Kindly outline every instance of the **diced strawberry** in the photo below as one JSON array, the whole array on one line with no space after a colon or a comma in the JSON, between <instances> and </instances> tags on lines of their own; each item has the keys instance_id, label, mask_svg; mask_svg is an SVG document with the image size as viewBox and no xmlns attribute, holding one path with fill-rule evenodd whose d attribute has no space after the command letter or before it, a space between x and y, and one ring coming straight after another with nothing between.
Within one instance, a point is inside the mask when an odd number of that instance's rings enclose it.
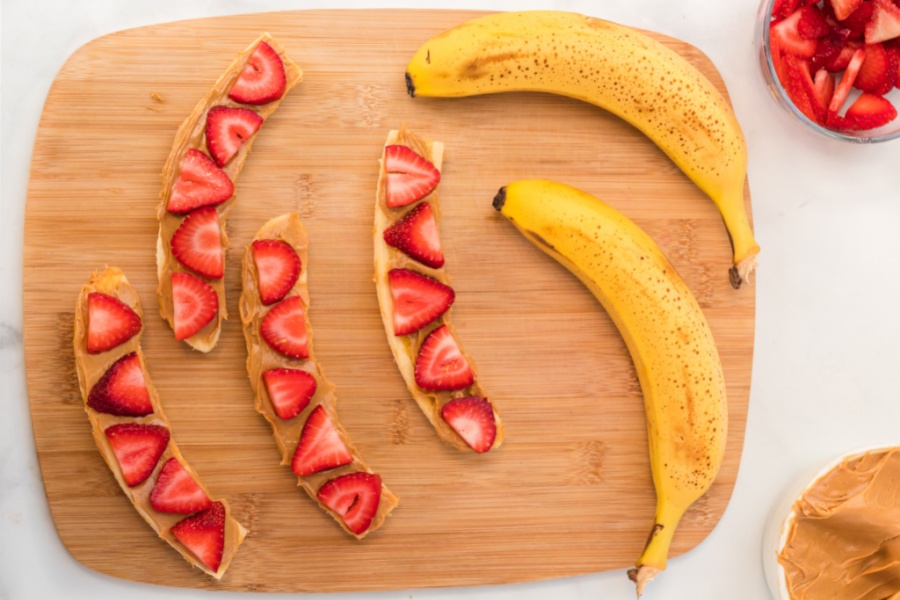
<instances>
[{"instance_id":1,"label":"diced strawberry","mask_svg":"<svg viewBox=\"0 0 900 600\"><path fill-rule=\"evenodd\" d=\"M815 112L811 98L812 86L812 81L809 71L809 66L807 62L793 55L785 55L784 64L785 80L781 83L794 105L808 118L814 122L819 122L819 115Z\"/></svg>"},{"instance_id":2,"label":"diced strawberry","mask_svg":"<svg viewBox=\"0 0 900 600\"><path fill-rule=\"evenodd\" d=\"M209 284L198 277L188 273L178 272L172 274L171 278L174 319L174 331L176 340L184 340L196 334L215 318L218 310L218 297L215 290Z\"/></svg>"},{"instance_id":3,"label":"diced strawberry","mask_svg":"<svg viewBox=\"0 0 900 600\"><path fill-rule=\"evenodd\" d=\"M479 397L466 397L452 400L442 407L441 414L445 422L477 453L484 453L492 447L496 436L496 425L493 408L486 399Z\"/></svg>"},{"instance_id":4,"label":"diced strawberry","mask_svg":"<svg viewBox=\"0 0 900 600\"><path fill-rule=\"evenodd\" d=\"M167 206L167 211L174 214L184 214L205 206L216 206L228 200L234 194L234 186L224 171L218 167L214 161L201 151L194 149L189 149L185 155L178 178L173 186Z\"/></svg>"},{"instance_id":5,"label":"diced strawberry","mask_svg":"<svg viewBox=\"0 0 900 600\"><path fill-rule=\"evenodd\" d=\"M818 39L816 50L810 62L811 69L817 70L821 67L826 67L837 60L844 46L844 42L835 32L830 33ZM849 61L849 53L846 60Z\"/></svg>"},{"instance_id":6,"label":"diced strawberry","mask_svg":"<svg viewBox=\"0 0 900 600\"><path fill-rule=\"evenodd\" d=\"M839 114L848 96L852 86L858 74L865 57L866 53L864 48L860 48L855 51L842 75L840 80L837 84L828 109L828 119L833 119L833 117Z\"/></svg>"},{"instance_id":7,"label":"diced strawberry","mask_svg":"<svg viewBox=\"0 0 900 600\"><path fill-rule=\"evenodd\" d=\"M870 0L863 0L856 9L847 18L840 22L840 26L846 30L845 38L849 39L859 39L863 38L866 27L870 20L873 13L874 3Z\"/></svg>"},{"instance_id":8,"label":"diced strawberry","mask_svg":"<svg viewBox=\"0 0 900 600\"><path fill-rule=\"evenodd\" d=\"M830 3L832 8L837 19L843 21L853 12L858 8L862 0L825 0Z\"/></svg>"},{"instance_id":9,"label":"diced strawberry","mask_svg":"<svg viewBox=\"0 0 900 600\"><path fill-rule=\"evenodd\" d=\"M816 73L813 86L814 92L814 100L819 109L822 113L827 115L827 110L834 92L835 86L835 76L823 68Z\"/></svg>"},{"instance_id":10,"label":"diced strawberry","mask_svg":"<svg viewBox=\"0 0 900 600\"><path fill-rule=\"evenodd\" d=\"M98 292L91 292L88 297L87 350L89 354L97 354L112 349L129 340L141 330L142 324L140 317L126 304L114 297Z\"/></svg>"},{"instance_id":11,"label":"diced strawberry","mask_svg":"<svg viewBox=\"0 0 900 600\"><path fill-rule=\"evenodd\" d=\"M282 354L291 358L308 358L309 352L304 310L302 300L299 296L292 296L273 307L264 317L260 326L260 333L263 339L274 349Z\"/></svg>"},{"instance_id":12,"label":"diced strawberry","mask_svg":"<svg viewBox=\"0 0 900 600\"><path fill-rule=\"evenodd\" d=\"M297 476L304 477L326 470L350 464L353 458L347 446L329 417L323 406L319 405L312 411L305 424L297 447L292 459L291 469Z\"/></svg>"},{"instance_id":13,"label":"diced strawberry","mask_svg":"<svg viewBox=\"0 0 900 600\"><path fill-rule=\"evenodd\" d=\"M240 149L246 140L250 138L259 129L263 122L263 118L252 110L240 107L228 107L220 105L212 107L207 113L206 130L206 143L209 153L220 167L224 167Z\"/></svg>"},{"instance_id":14,"label":"diced strawberry","mask_svg":"<svg viewBox=\"0 0 900 600\"><path fill-rule=\"evenodd\" d=\"M104 433L117 459L123 478L128 486L133 487L145 481L150 475L156 466L169 441L170 435L169 431L165 426L134 423L118 423L106 428Z\"/></svg>"},{"instance_id":15,"label":"diced strawberry","mask_svg":"<svg viewBox=\"0 0 900 600\"><path fill-rule=\"evenodd\" d=\"M865 40L867 44L873 44L886 41L900 36L900 7L896 6L889 0L873 0L873 10L872 15L865 29Z\"/></svg>"},{"instance_id":16,"label":"diced strawberry","mask_svg":"<svg viewBox=\"0 0 900 600\"><path fill-rule=\"evenodd\" d=\"M390 145L385 148L384 163L386 174L386 202L388 207L394 208L409 205L431 193L440 182L440 173L432 163L408 147L401 145Z\"/></svg>"},{"instance_id":17,"label":"diced strawberry","mask_svg":"<svg viewBox=\"0 0 900 600\"><path fill-rule=\"evenodd\" d=\"M221 563L224 547L226 513L224 505L220 502L216 501L207 509L193 516L186 518L172 526L170 530L175 537L183 545L212 572L217 572Z\"/></svg>"},{"instance_id":18,"label":"diced strawberry","mask_svg":"<svg viewBox=\"0 0 900 600\"><path fill-rule=\"evenodd\" d=\"M897 111L890 101L881 96L869 93L863 93L849 107L840 122L841 128L849 130L868 130L883 126L895 119L897 115Z\"/></svg>"},{"instance_id":19,"label":"diced strawberry","mask_svg":"<svg viewBox=\"0 0 900 600\"><path fill-rule=\"evenodd\" d=\"M401 220L389 227L384 233L384 240L390 246L398 249L415 260L434 268L439 268L445 263L436 221L430 203L422 203L411 211Z\"/></svg>"},{"instance_id":20,"label":"diced strawberry","mask_svg":"<svg viewBox=\"0 0 900 600\"><path fill-rule=\"evenodd\" d=\"M295 250L285 241L267 239L265 240L256 240L251 244L257 275L260 298L263 304L268 306L283 299L296 283L299 277L301 266L301 262Z\"/></svg>"},{"instance_id":21,"label":"diced strawberry","mask_svg":"<svg viewBox=\"0 0 900 600\"><path fill-rule=\"evenodd\" d=\"M801 0L775 0L772 11L772 18L775 20L780 20L785 18L792 14L801 4Z\"/></svg>"},{"instance_id":22,"label":"diced strawberry","mask_svg":"<svg viewBox=\"0 0 900 600\"><path fill-rule=\"evenodd\" d=\"M896 55L889 52L880 44L866 44L865 49L865 58L854 81L853 86L864 92L868 92L883 95L893 88L895 81L897 67L895 63Z\"/></svg>"},{"instance_id":23,"label":"diced strawberry","mask_svg":"<svg viewBox=\"0 0 900 600\"><path fill-rule=\"evenodd\" d=\"M166 461L161 469L150 495L150 504L156 511L166 513L189 514L208 509L213 504L208 496L187 470L177 459L173 457Z\"/></svg>"},{"instance_id":24,"label":"diced strawberry","mask_svg":"<svg viewBox=\"0 0 900 600\"><path fill-rule=\"evenodd\" d=\"M807 5L799 8L800 13L800 17L797 23L797 31L800 37L806 39L815 39L823 36L829 33L831 29L825 18L825 15L819 7L815 5Z\"/></svg>"},{"instance_id":25,"label":"diced strawberry","mask_svg":"<svg viewBox=\"0 0 900 600\"><path fill-rule=\"evenodd\" d=\"M815 54L817 43L815 39L805 39L799 34L798 25L804 10L799 9L786 18L770 25L770 38L772 46L780 49L783 53L804 58L810 58Z\"/></svg>"},{"instance_id":26,"label":"diced strawberry","mask_svg":"<svg viewBox=\"0 0 900 600\"><path fill-rule=\"evenodd\" d=\"M381 495L381 478L376 474L364 472L355 472L337 477L325 483L318 491L317 498L325 506L341 517L348 529L358 536L368 529L377 512Z\"/></svg>"},{"instance_id":27,"label":"diced strawberry","mask_svg":"<svg viewBox=\"0 0 900 600\"><path fill-rule=\"evenodd\" d=\"M432 331L424 341L417 357L415 365L415 381L420 388L427 391L458 390L466 388L474 382L474 373L461 351L450 329L444 324Z\"/></svg>"},{"instance_id":28,"label":"diced strawberry","mask_svg":"<svg viewBox=\"0 0 900 600\"><path fill-rule=\"evenodd\" d=\"M229 92L229 98L237 102L253 105L262 105L278 99L283 96L286 86L286 75L282 59L274 49L265 42L260 42L249 58L241 73Z\"/></svg>"},{"instance_id":29,"label":"diced strawberry","mask_svg":"<svg viewBox=\"0 0 900 600\"><path fill-rule=\"evenodd\" d=\"M188 214L174 234L171 241L171 250L174 257L184 266L207 278L214 279L221 279L224 274L224 252L221 236L220 224L217 210L213 207L203 207Z\"/></svg>"},{"instance_id":30,"label":"diced strawberry","mask_svg":"<svg viewBox=\"0 0 900 600\"><path fill-rule=\"evenodd\" d=\"M131 352L118 359L104 374L91 389L88 396L87 405L97 412L118 416L133 417L145 416L153 413L153 408L139 357L135 352Z\"/></svg>"},{"instance_id":31,"label":"diced strawberry","mask_svg":"<svg viewBox=\"0 0 900 600\"><path fill-rule=\"evenodd\" d=\"M284 420L292 419L305 409L308 405L317 388L317 382L314 376L306 371L297 369L277 368L263 372L264 383L274 410L277 416Z\"/></svg>"},{"instance_id":32,"label":"diced strawberry","mask_svg":"<svg viewBox=\"0 0 900 600\"><path fill-rule=\"evenodd\" d=\"M388 274L393 304L393 318L394 332L396 336L411 334L424 327L445 313L455 300L455 293L452 288L434 279L408 269L392 269Z\"/></svg>"}]
</instances>

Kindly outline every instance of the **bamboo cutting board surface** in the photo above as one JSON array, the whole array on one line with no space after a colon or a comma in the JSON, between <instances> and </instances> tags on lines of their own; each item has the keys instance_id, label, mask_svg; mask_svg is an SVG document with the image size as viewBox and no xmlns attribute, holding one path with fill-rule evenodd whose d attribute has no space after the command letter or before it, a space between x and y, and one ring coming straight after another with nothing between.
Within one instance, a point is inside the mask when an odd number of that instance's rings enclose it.
<instances>
[{"instance_id":1,"label":"bamboo cutting board surface","mask_svg":"<svg viewBox=\"0 0 900 600\"><path fill-rule=\"evenodd\" d=\"M711 492L688 512L676 536L672 554L684 553L705 538L723 514L736 480L746 419L753 348L755 292L752 284L736 291L729 286L730 243L714 205L650 142L624 122L592 106L556 96L523 94L444 100L407 97L403 76L406 63L423 41L479 12L382 10L378 11L302 11L197 20L123 31L93 41L77 51L59 72L46 100L34 149L25 221L24 286L26 368L35 439L51 512L62 541L76 559L96 571L125 579L180 587L289 592L372 590L509 583L629 567L639 554L652 522L654 503L640 386L623 342L599 304L573 276L529 244L490 205L497 188L519 178L544 177L563 181L605 199L645 228L665 251L704 307L722 355L730 405L730 434L724 467ZM242 250L266 219L291 210L299 211L310 237L309 282L316 353L337 391L340 418L364 457L402 501L383 528L361 542L351 539L298 489L288 467L282 467L268 426L253 408L237 308ZM150 530L125 499L93 444L75 377L71 344L75 298L92 271L106 264L121 266L140 295L146 315L142 349L180 449L215 496L227 498L250 534L221 583L191 568ZM445 142L441 236L457 297L451 317L506 425L506 442L484 457L460 453L441 443L406 391L385 340L374 289L371 234L378 158L387 132L404 124L420 135ZM226 298L231 315L215 352L204 356L177 342L158 315L154 254L160 173L178 126L237 53L265 30L275 36L304 71L304 78L263 126L236 186L238 201L228 223L232 248L226 260ZM652 34L693 62L724 92L722 80L706 56L685 43Z\"/></svg>"}]
</instances>

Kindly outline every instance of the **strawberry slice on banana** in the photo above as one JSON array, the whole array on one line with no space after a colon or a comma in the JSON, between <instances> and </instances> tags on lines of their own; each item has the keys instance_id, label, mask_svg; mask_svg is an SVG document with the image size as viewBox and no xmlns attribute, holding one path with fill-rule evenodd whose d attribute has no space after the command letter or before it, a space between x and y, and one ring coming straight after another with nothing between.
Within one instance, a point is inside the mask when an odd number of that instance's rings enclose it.
<instances>
[{"instance_id":1,"label":"strawberry slice on banana","mask_svg":"<svg viewBox=\"0 0 900 600\"><path fill-rule=\"evenodd\" d=\"M96 354L110 350L128 341L141 331L142 323L140 318L133 309L118 299L107 294L95 292L88 296L87 351L91 354Z\"/></svg>"},{"instance_id":2,"label":"strawberry slice on banana","mask_svg":"<svg viewBox=\"0 0 900 600\"><path fill-rule=\"evenodd\" d=\"M153 408L140 360L136 352L130 352L120 358L112 364L90 391L87 400L87 405L92 409L100 413L126 417L142 417L153 413Z\"/></svg>"},{"instance_id":3,"label":"strawberry slice on banana","mask_svg":"<svg viewBox=\"0 0 900 600\"><path fill-rule=\"evenodd\" d=\"M118 462L118 466L127 485L133 487L141 483L147 479L155 468L170 439L169 429L160 425L133 423L117 423L105 429L104 433L111 448Z\"/></svg>"},{"instance_id":4,"label":"strawberry slice on banana","mask_svg":"<svg viewBox=\"0 0 900 600\"><path fill-rule=\"evenodd\" d=\"M213 502L187 469L174 456L165 462L158 476L150 495L150 504L156 511L166 513L191 514L209 508Z\"/></svg>"},{"instance_id":5,"label":"strawberry slice on banana","mask_svg":"<svg viewBox=\"0 0 900 600\"><path fill-rule=\"evenodd\" d=\"M208 151L219 167L225 166L249 138L253 136L263 123L263 118L253 110L237 107L229 107L220 105L212 108L207 112L206 131L206 142Z\"/></svg>"},{"instance_id":6,"label":"strawberry slice on banana","mask_svg":"<svg viewBox=\"0 0 900 600\"><path fill-rule=\"evenodd\" d=\"M384 240L388 245L401 251L411 258L429 267L436 268L443 266L445 260L440 241L436 220L431 205L426 202L418 205L399 221L384 231Z\"/></svg>"},{"instance_id":7,"label":"strawberry slice on banana","mask_svg":"<svg viewBox=\"0 0 900 600\"><path fill-rule=\"evenodd\" d=\"M224 251L218 213L214 207L203 207L188 214L173 236L171 243L172 254L183 266L208 279L221 279L224 275Z\"/></svg>"},{"instance_id":8,"label":"strawberry slice on banana","mask_svg":"<svg viewBox=\"0 0 900 600\"><path fill-rule=\"evenodd\" d=\"M308 417L295 452L292 459L291 468L294 473L301 477L308 476L326 470L350 464L354 458L322 405L318 405Z\"/></svg>"},{"instance_id":9,"label":"strawberry slice on banana","mask_svg":"<svg viewBox=\"0 0 900 600\"><path fill-rule=\"evenodd\" d=\"M408 146L396 144L386 147L383 162L386 175L386 202L388 207L395 208L406 206L423 198L432 192L440 182L440 171L428 160Z\"/></svg>"}]
</instances>

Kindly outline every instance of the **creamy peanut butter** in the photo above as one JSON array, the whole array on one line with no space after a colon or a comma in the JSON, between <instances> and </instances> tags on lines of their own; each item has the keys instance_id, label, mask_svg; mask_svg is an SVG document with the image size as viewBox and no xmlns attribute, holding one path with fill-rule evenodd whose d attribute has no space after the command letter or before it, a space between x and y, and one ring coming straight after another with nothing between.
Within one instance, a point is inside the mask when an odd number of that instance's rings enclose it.
<instances>
[{"instance_id":1,"label":"creamy peanut butter","mask_svg":"<svg viewBox=\"0 0 900 600\"><path fill-rule=\"evenodd\" d=\"M793 506L795 517L790 525L778 559L784 570L790 597L795 600L882 600L900 598L900 447L862 453L846 458L806 489Z\"/></svg>"},{"instance_id":2,"label":"creamy peanut butter","mask_svg":"<svg viewBox=\"0 0 900 600\"><path fill-rule=\"evenodd\" d=\"M300 438L307 417L315 407L322 406L354 459L350 464L311 475L298 478L300 487L316 502L318 489L331 478L358 471L373 472L365 463L337 417L335 387L325 376L315 356L312 329L309 316L310 298L308 288L308 237L297 214L289 213L272 219L259 230L255 239L271 239L284 241L296 251L302 268L298 280L286 297L299 296L303 304L309 356L305 359L289 358L272 349L261 337L260 326L263 318L275 305L267 307L261 303L258 288L258 277L251 246L245 252L242 267L243 287L239 302L239 307L248 355L246 364L251 384L255 394L255 408L270 424L282 457L281 464L289 465ZM285 420L278 417L269 398L263 377L265 371L278 368L304 369L316 379L316 389L308 407L293 419ZM369 528L360 535L356 535L346 527L342 519L319 502L320 507L327 512L350 534L361 538L382 526L386 518L398 504L400 500L382 483L380 504Z\"/></svg>"},{"instance_id":3,"label":"creamy peanut butter","mask_svg":"<svg viewBox=\"0 0 900 600\"><path fill-rule=\"evenodd\" d=\"M142 330L125 343L99 354L88 354L87 349L88 295L93 292L99 292L116 298L130 307L144 322L139 298L122 271L114 267L107 267L102 271L93 273L89 281L82 289L77 302L74 324L74 353L79 385L91 425L93 438L102 456L124 492L139 513L158 535L174 547L191 564L218 579L223 576L248 532L233 516L227 501L221 500L226 509L225 540L223 555L218 571L212 572L175 538L169 529L187 516L156 512L149 503L150 494L162 467L169 458L175 457L211 499L217 500L203 484L199 476L181 454L172 437L152 473L142 484L130 488L125 481L117 460L104 432L110 426L116 423L129 422L162 425L171 431L171 427L163 411L158 394L149 376L140 344ZM139 360L153 409L151 414L141 418L121 417L97 412L86 404L90 391L116 360L134 351Z\"/></svg>"},{"instance_id":4,"label":"creamy peanut butter","mask_svg":"<svg viewBox=\"0 0 900 600\"><path fill-rule=\"evenodd\" d=\"M179 128L162 173L163 182L157 214L159 222L159 233L157 245L158 295L161 315L174 330L174 312L171 287L171 275L176 272L187 271L172 255L170 244L173 235L187 216L168 213L167 207L173 188L180 174L182 160L189 149L197 149L207 154L205 134L207 112L214 106L247 107L228 98L228 93L240 74L247 60L260 42L264 41L273 48L283 61L286 75L285 91L281 99L253 108L265 121L277 108L281 101L302 78L302 70L288 58L284 50L277 41L267 34L263 34L238 55L225 72L201 100ZM223 321L227 316L224 278L207 281L217 293L220 308L215 318L196 334L186 340L194 348L204 352L209 351L216 345ZM231 160L222 168L230 180L235 183L259 131L249 138ZM216 208L219 214L220 227L223 250L230 247L226 232L225 222L237 198L236 194Z\"/></svg>"}]
</instances>

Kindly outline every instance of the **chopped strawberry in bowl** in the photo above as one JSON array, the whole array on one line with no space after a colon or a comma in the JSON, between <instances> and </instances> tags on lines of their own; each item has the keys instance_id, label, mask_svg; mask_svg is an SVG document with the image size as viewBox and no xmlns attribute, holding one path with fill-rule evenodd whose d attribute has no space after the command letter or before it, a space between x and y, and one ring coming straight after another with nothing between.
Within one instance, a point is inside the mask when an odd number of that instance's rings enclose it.
<instances>
[{"instance_id":1,"label":"chopped strawberry in bowl","mask_svg":"<svg viewBox=\"0 0 900 600\"><path fill-rule=\"evenodd\" d=\"M900 105L900 16L900 3L890 0L764 0L760 8L756 31L763 76L772 95L791 117L825 136L859 143L880 142L900 137L900 120L897 109Z\"/></svg>"}]
</instances>

